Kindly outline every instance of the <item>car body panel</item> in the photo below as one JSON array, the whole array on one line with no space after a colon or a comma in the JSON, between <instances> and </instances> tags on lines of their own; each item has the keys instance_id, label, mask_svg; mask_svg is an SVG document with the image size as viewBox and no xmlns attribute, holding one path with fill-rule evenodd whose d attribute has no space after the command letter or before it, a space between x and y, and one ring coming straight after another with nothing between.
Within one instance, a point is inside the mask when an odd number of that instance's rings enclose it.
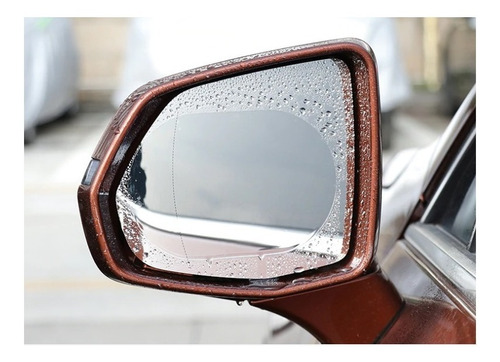
<instances>
[{"instance_id":1,"label":"car body panel","mask_svg":"<svg viewBox=\"0 0 500 362\"><path fill-rule=\"evenodd\" d=\"M398 317L380 342L385 343L476 343L476 314L475 301L476 293L475 256L466 250L450 235L437 226L429 222L426 216L436 204L433 200L438 197L444 183L455 183L452 172L460 160L464 158L464 149L468 147L467 140L475 136L476 110L475 88L473 88L465 100L441 138L433 145L412 155L397 181L383 188L382 201L381 230L378 250L376 257L383 270L405 301L405 305ZM403 206L397 209L398 202Z\"/></svg>"},{"instance_id":2,"label":"car body panel","mask_svg":"<svg viewBox=\"0 0 500 362\"><path fill-rule=\"evenodd\" d=\"M397 318L379 342L384 343L410 343L414 344L427 343L435 344L440 343L452 344L461 343L476 343L476 325L475 316L462 305L462 301L458 298L451 296L455 292L445 276L440 274L425 264L425 258L409 246L405 239L397 242L384 262L384 270L400 295L404 296L405 303Z\"/></svg>"},{"instance_id":3,"label":"car body panel","mask_svg":"<svg viewBox=\"0 0 500 362\"><path fill-rule=\"evenodd\" d=\"M62 18L24 18L24 126L26 141L32 141L37 126L54 120L68 113L76 112L78 108L79 62L76 44L70 19Z\"/></svg>"}]
</instances>

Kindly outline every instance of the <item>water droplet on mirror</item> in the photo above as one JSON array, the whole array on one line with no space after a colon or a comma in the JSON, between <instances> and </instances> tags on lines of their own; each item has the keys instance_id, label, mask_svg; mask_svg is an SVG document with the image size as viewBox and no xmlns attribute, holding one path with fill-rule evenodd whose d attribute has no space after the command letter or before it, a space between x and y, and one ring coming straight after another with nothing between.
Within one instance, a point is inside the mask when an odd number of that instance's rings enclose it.
<instances>
[{"instance_id":1,"label":"water droplet on mirror","mask_svg":"<svg viewBox=\"0 0 500 362\"><path fill-rule=\"evenodd\" d=\"M308 64L304 71L301 66L290 67L293 76L283 77L283 69L278 69L227 80L214 83L180 94L176 102L171 102L157 122L158 126L165 124L174 117L177 112L190 110L178 108L182 105L192 110L199 109L206 113L219 112L250 111L252 108L259 111L286 112L312 126L315 132L322 133L317 137L327 144L333 163L328 171L338 171L337 166L346 169L345 155L353 156L348 144L337 145L337 140L345 138L346 129L345 110L345 101L337 94L343 94L339 76L334 73L333 81L330 73L323 79L317 75L318 71L310 71ZM170 270L200 275L229 278L243 278L268 279L273 276L290 275L331 263L327 256L319 255L316 251L331 253L328 244L328 238L331 244L338 243L337 238L332 238L333 226L327 227L322 221L319 225L327 229L317 235L324 241L315 240L309 246L309 238L301 239L300 247L284 253L282 258L260 249L251 252L250 256L245 255L232 257L227 260L217 259L211 251L198 260L194 258L187 262L162 250L158 251L149 250L149 255L145 255L145 234L149 229L142 230L139 220L134 220L121 215L122 222L135 226L125 231L127 240L136 242L134 250L141 250L143 255L152 265ZM327 209L333 215L336 211L339 216L332 216L332 220L338 223L344 217L342 211L343 205L338 203ZM337 71L330 61L323 61L324 67ZM347 189L348 198L352 198L352 192ZM345 177L340 171L337 177ZM339 185L347 181L341 179ZM307 250L315 252L305 254ZM339 99L332 100L333 96Z\"/></svg>"}]
</instances>

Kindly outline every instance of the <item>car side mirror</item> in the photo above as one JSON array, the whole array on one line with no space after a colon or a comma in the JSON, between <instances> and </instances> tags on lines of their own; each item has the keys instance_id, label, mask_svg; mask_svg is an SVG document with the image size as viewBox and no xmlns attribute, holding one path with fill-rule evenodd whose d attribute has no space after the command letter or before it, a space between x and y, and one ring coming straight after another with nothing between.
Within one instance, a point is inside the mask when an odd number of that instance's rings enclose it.
<instances>
[{"instance_id":1,"label":"car side mirror","mask_svg":"<svg viewBox=\"0 0 500 362\"><path fill-rule=\"evenodd\" d=\"M96 148L78 191L78 199L83 227L92 256L102 272L114 280L150 287L236 299L257 299L291 295L351 280L363 274L372 261L378 230L380 174L379 100L375 59L367 44L359 40L345 39L283 49L219 63L150 82L133 93L121 105Z\"/></svg>"}]
</instances>

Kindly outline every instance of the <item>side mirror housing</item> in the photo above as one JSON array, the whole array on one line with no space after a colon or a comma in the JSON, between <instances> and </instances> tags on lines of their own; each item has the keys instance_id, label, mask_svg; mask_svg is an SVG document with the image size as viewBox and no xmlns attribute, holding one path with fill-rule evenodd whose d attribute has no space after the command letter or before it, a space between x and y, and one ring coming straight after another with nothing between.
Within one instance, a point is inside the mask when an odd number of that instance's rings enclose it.
<instances>
[{"instance_id":1,"label":"side mirror housing","mask_svg":"<svg viewBox=\"0 0 500 362\"><path fill-rule=\"evenodd\" d=\"M315 290L355 279L363 274L372 262L377 240L380 184L380 166L379 103L376 64L369 46L356 39L345 39L283 49L223 62L153 81L139 88L124 101L97 146L77 193L82 222L89 248L97 265L105 275L118 281L155 288L235 299L261 300Z\"/></svg>"}]
</instances>

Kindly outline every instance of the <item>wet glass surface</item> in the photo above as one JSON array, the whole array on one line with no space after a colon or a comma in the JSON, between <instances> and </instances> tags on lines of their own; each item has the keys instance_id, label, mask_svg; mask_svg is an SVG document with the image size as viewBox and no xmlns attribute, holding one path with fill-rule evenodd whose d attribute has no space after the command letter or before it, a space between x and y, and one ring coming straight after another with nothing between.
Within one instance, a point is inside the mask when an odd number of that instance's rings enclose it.
<instances>
[{"instance_id":1,"label":"wet glass surface","mask_svg":"<svg viewBox=\"0 0 500 362\"><path fill-rule=\"evenodd\" d=\"M335 60L322 60L257 72L199 86L184 92L169 103L145 137L122 181L118 197L118 205L124 233L131 249L142 261L151 266L175 272L222 277L260 279L295 273L333 263L343 258L347 250L344 240L346 220L351 214L345 211L349 201L348 161L352 155L352 104L345 80L349 72L342 62Z\"/></svg>"}]
</instances>

